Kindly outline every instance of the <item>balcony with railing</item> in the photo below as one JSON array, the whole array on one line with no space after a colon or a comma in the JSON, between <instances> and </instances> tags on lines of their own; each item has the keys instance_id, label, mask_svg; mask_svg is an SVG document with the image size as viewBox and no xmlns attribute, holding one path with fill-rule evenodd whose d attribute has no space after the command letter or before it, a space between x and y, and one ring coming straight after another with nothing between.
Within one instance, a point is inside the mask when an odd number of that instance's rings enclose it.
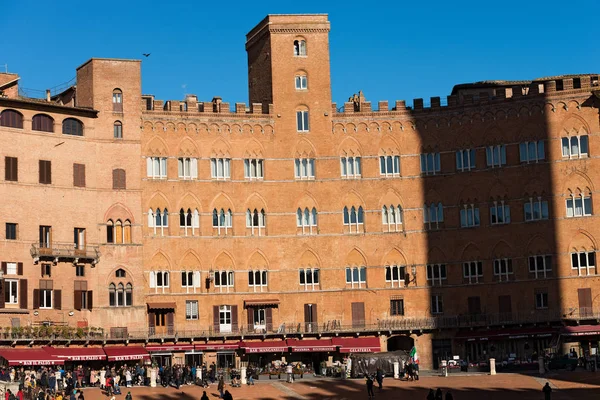
<instances>
[{"instance_id":1,"label":"balcony with railing","mask_svg":"<svg viewBox=\"0 0 600 400\"><path fill-rule=\"evenodd\" d=\"M41 261L51 261L55 264L59 262L86 263L90 263L94 265L99 261L100 255L99 246L93 246L70 243L60 243L56 242L44 243L36 242L31 245L30 253L35 264Z\"/></svg>"}]
</instances>

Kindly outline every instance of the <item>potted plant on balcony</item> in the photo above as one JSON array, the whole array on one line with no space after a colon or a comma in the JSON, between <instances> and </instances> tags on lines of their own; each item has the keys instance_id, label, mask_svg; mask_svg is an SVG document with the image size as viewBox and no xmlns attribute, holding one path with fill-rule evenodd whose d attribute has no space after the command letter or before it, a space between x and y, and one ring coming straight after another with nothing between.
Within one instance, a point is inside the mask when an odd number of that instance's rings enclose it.
<instances>
[{"instance_id":1,"label":"potted plant on balcony","mask_svg":"<svg viewBox=\"0 0 600 400\"><path fill-rule=\"evenodd\" d=\"M4 330L4 338L8 339L10 337L11 327L5 327Z\"/></svg>"}]
</instances>

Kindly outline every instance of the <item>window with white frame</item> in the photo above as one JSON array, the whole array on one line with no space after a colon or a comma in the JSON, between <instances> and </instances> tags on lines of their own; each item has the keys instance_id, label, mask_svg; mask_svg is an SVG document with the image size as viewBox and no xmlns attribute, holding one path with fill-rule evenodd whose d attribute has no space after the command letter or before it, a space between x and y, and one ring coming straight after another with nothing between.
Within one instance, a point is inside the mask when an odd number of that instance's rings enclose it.
<instances>
[{"instance_id":1,"label":"window with white frame","mask_svg":"<svg viewBox=\"0 0 600 400\"><path fill-rule=\"evenodd\" d=\"M198 289L201 287L200 276L200 271L181 271L181 277L182 287L187 289L187 292L190 292L190 289Z\"/></svg>"},{"instance_id":2,"label":"window with white frame","mask_svg":"<svg viewBox=\"0 0 600 400\"><path fill-rule=\"evenodd\" d=\"M447 273L445 264L429 264L426 268L427 281L430 286L439 286L443 284L443 281L447 279Z\"/></svg>"},{"instance_id":3,"label":"window with white frame","mask_svg":"<svg viewBox=\"0 0 600 400\"><path fill-rule=\"evenodd\" d=\"M149 209L148 214L148 226L154 228L154 235L160 230L161 235L164 235L164 228L168 228L168 209L161 210L159 207L155 210Z\"/></svg>"},{"instance_id":4,"label":"window with white frame","mask_svg":"<svg viewBox=\"0 0 600 400\"><path fill-rule=\"evenodd\" d=\"M215 287L224 288L234 288L234 271L214 271L214 283Z\"/></svg>"},{"instance_id":5,"label":"window with white frame","mask_svg":"<svg viewBox=\"0 0 600 400\"><path fill-rule=\"evenodd\" d=\"M211 158L211 179L223 180L230 179L230 162L231 162L230 158Z\"/></svg>"},{"instance_id":6,"label":"window with white frame","mask_svg":"<svg viewBox=\"0 0 600 400\"><path fill-rule=\"evenodd\" d=\"M587 157L589 152L588 139L588 135L582 135L580 136L562 137L561 141L562 147L562 156L566 158L576 158Z\"/></svg>"},{"instance_id":7,"label":"window with white frame","mask_svg":"<svg viewBox=\"0 0 600 400\"><path fill-rule=\"evenodd\" d=\"M364 214L362 206L359 206L358 209L354 206L350 206L350 210L346 205L343 210L343 218L344 226L348 226L351 233L354 229L355 232L358 232L360 228L361 230L364 223Z\"/></svg>"},{"instance_id":8,"label":"window with white frame","mask_svg":"<svg viewBox=\"0 0 600 400\"><path fill-rule=\"evenodd\" d=\"M296 110L297 122L297 131L300 132L308 132L309 130L309 111L307 110L298 110L297 112Z\"/></svg>"},{"instance_id":9,"label":"window with white frame","mask_svg":"<svg viewBox=\"0 0 600 400\"><path fill-rule=\"evenodd\" d=\"M530 221L545 220L549 218L548 201L543 201L541 197L530 197L529 200L524 203L524 217L525 221Z\"/></svg>"},{"instance_id":10,"label":"window with white frame","mask_svg":"<svg viewBox=\"0 0 600 400\"><path fill-rule=\"evenodd\" d=\"M476 154L475 149L466 149L464 150L460 150L456 151L456 165L457 171L468 171L476 168Z\"/></svg>"},{"instance_id":11,"label":"window with white frame","mask_svg":"<svg viewBox=\"0 0 600 400\"><path fill-rule=\"evenodd\" d=\"M19 297L18 288L19 280L13 279L4 279L4 296L5 304L9 304L14 305L19 304Z\"/></svg>"},{"instance_id":12,"label":"window with white frame","mask_svg":"<svg viewBox=\"0 0 600 400\"><path fill-rule=\"evenodd\" d=\"M16 262L7 262L6 265L7 266L6 273L8 275L17 275L18 271L18 267Z\"/></svg>"},{"instance_id":13,"label":"window with white frame","mask_svg":"<svg viewBox=\"0 0 600 400\"><path fill-rule=\"evenodd\" d=\"M439 229L441 224L444 220L443 206L441 202L437 203L432 203L429 205L425 204L423 209L424 217L424 223L428 229Z\"/></svg>"},{"instance_id":14,"label":"window with white frame","mask_svg":"<svg viewBox=\"0 0 600 400\"><path fill-rule=\"evenodd\" d=\"M545 278L549 276L551 271L552 265L552 255L535 255L528 257L529 273L534 275L535 279Z\"/></svg>"},{"instance_id":15,"label":"window with white frame","mask_svg":"<svg viewBox=\"0 0 600 400\"><path fill-rule=\"evenodd\" d=\"M545 145L543 140L537 141L521 142L519 146L520 156L520 163L534 163L539 162L545 160Z\"/></svg>"},{"instance_id":16,"label":"window with white frame","mask_svg":"<svg viewBox=\"0 0 600 400\"><path fill-rule=\"evenodd\" d=\"M266 218L266 214L263 208L259 211L260 210L254 209L255 210L247 209L246 214L246 227L251 229L251 233L254 234L256 230L259 236L261 235L261 231L264 231Z\"/></svg>"},{"instance_id":17,"label":"window with white frame","mask_svg":"<svg viewBox=\"0 0 600 400\"><path fill-rule=\"evenodd\" d=\"M178 177L185 180L196 179L198 178L198 161L196 158L180 157L178 160Z\"/></svg>"},{"instance_id":18,"label":"window with white frame","mask_svg":"<svg viewBox=\"0 0 600 400\"><path fill-rule=\"evenodd\" d=\"M440 153L425 153L420 155L420 169L422 174L429 175L434 175L440 172L441 170Z\"/></svg>"},{"instance_id":19,"label":"window with white frame","mask_svg":"<svg viewBox=\"0 0 600 400\"><path fill-rule=\"evenodd\" d=\"M154 179L163 179L167 178L167 157L147 157L147 177Z\"/></svg>"},{"instance_id":20,"label":"window with white frame","mask_svg":"<svg viewBox=\"0 0 600 400\"><path fill-rule=\"evenodd\" d=\"M588 216L592 215L592 200L591 195L582 193L571 193L566 200L566 216L569 218L575 217Z\"/></svg>"},{"instance_id":21,"label":"window with white frame","mask_svg":"<svg viewBox=\"0 0 600 400\"><path fill-rule=\"evenodd\" d=\"M40 300L40 308L45 309L51 309L53 306L53 290L51 289L41 289L39 290Z\"/></svg>"},{"instance_id":22,"label":"window with white frame","mask_svg":"<svg viewBox=\"0 0 600 400\"><path fill-rule=\"evenodd\" d=\"M266 326L266 309L264 308L254 308L252 312L253 312L253 327L256 329L264 329Z\"/></svg>"},{"instance_id":23,"label":"window with white frame","mask_svg":"<svg viewBox=\"0 0 600 400\"><path fill-rule=\"evenodd\" d=\"M380 161L380 175L388 177L393 176L399 176L400 172L400 157L397 155L388 155L379 157Z\"/></svg>"},{"instance_id":24,"label":"window with white frame","mask_svg":"<svg viewBox=\"0 0 600 400\"><path fill-rule=\"evenodd\" d=\"M402 222L403 213L402 208L399 204L397 205L384 205L382 208L382 223L385 231L390 232L397 232L402 230Z\"/></svg>"},{"instance_id":25,"label":"window with white frame","mask_svg":"<svg viewBox=\"0 0 600 400\"><path fill-rule=\"evenodd\" d=\"M513 274L512 259L508 258L501 258L499 259L494 259L494 274L499 281L510 281L509 277Z\"/></svg>"},{"instance_id":26,"label":"window with white frame","mask_svg":"<svg viewBox=\"0 0 600 400\"><path fill-rule=\"evenodd\" d=\"M261 291L268 286L267 274L267 270L249 270L248 273L248 286L254 288L254 292L258 289Z\"/></svg>"},{"instance_id":27,"label":"window with white frame","mask_svg":"<svg viewBox=\"0 0 600 400\"><path fill-rule=\"evenodd\" d=\"M161 289L169 288L170 284L170 275L168 271L150 271L150 288L163 288Z\"/></svg>"},{"instance_id":28,"label":"window with white frame","mask_svg":"<svg viewBox=\"0 0 600 400\"><path fill-rule=\"evenodd\" d=\"M264 168L263 170L264 163L264 159L244 159L244 174L245 178L250 180L257 179L264 179Z\"/></svg>"},{"instance_id":29,"label":"window with white frame","mask_svg":"<svg viewBox=\"0 0 600 400\"><path fill-rule=\"evenodd\" d=\"M223 332L227 333L232 331L232 311L231 306L227 305L221 305L219 308L219 332Z\"/></svg>"},{"instance_id":30,"label":"window with white frame","mask_svg":"<svg viewBox=\"0 0 600 400\"><path fill-rule=\"evenodd\" d=\"M496 167L500 167L506 165L506 149L505 145L495 145L486 147L486 156L487 166L492 168Z\"/></svg>"},{"instance_id":31,"label":"window with white frame","mask_svg":"<svg viewBox=\"0 0 600 400\"><path fill-rule=\"evenodd\" d=\"M303 74L299 75L296 75L295 78L295 89L298 90L307 90L307 76Z\"/></svg>"},{"instance_id":32,"label":"window with white frame","mask_svg":"<svg viewBox=\"0 0 600 400\"><path fill-rule=\"evenodd\" d=\"M461 227L475 227L480 225L479 208L474 204L463 204L460 210L460 219Z\"/></svg>"},{"instance_id":33,"label":"window with white frame","mask_svg":"<svg viewBox=\"0 0 600 400\"><path fill-rule=\"evenodd\" d=\"M301 234L311 234L316 233L317 221L317 211L314 206L311 210L307 207L303 210L300 208L297 209L296 218L297 216L297 227L301 229Z\"/></svg>"},{"instance_id":34,"label":"window with white frame","mask_svg":"<svg viewBox=\"0 0 600 400\"><path fill-rule=\"evenodd\" d=\"M186 320L198 320L199 316L198 303L198 301L194 300L192 301L187 299L186 304Z\"/></svg>"},{"instance_id":35,"label":"window with white frame","mask_svg":"<svg viewBox=\"0 0 600 400\"><path fill-rule=\"evenodd\" d=\"M306 56L307 54L306 41L304 40L300 40L300 39L294 41L294 56Z\"/></svg>"},{"instance_id":36,"label":"window with white frame","mask_svg":"<svg viewBox=\"0 0 600 400\"><path fill-rule=\"evenodd\" d=\"M572 268L578 271L578 276L596 275L595 255L595 251L583 252L575 252L571 253Z\"/></svg>"},{"instance_id":37,"label":"window with white frame","mask_svg":"<svg viewBox=\"0 0 600 400\"><path fill-rule=\"evenodd\" d=\"M507 224L511 222L510 217L510 205L505 204L504 200L494 200L492 205L490 207L490 221L492 225Z\"/></svg>"},{"instance_id":38,"label":"window with white frame","mask_svg":"<svg viewBox=\"0 0 600 400\"><path fill-rule=\"evenodd\" d=\"M317 268L303 268L299 270L299 284L304 287L305 290L318 290L320 282L320 270Z\"/></svg>"},{"instance_id":39,"label":"window with white frame","mask_svg":"<svg viewBox=\"0 0 600 400\"><path fill-rule=\"evenodd\" d=\"M222 230L226 234L232 227L232 213L231 209L225 210L223 208L219 209L214 208L213 211L213 228L217 230L220 235Z\"/></svg>"},{"instance_id":40,"label":"window with white frame","mask_svg":"<svg viewBox=\"0 0 600 400\"><path fill-rule=\"evenodd\" d=\"M199 228L199 213L197 209L192 210L189 208L185 211L183 207L180 210L180 228L184 228L184 235L187 236L189 229L194 236L196 234L195 230Z\"/></svg>"},{"instance_id":41,"label":"window with white frame","mask_svg":"<svg viewBox=\"0 0 600 400\"><path fill-rule=\"evenodd\" d=\"M315 179L315 159L311 158L295 158L295 179Z\"/></svg>"},{"instance_id":42,"label":"window with white frame","mask_svg":"<svg viewBox=\"0 0 600 400\"><path fill-rule=\"evenodd\" d=\"M366 287L366 267L346 267L346 284L350 284L352 288L357 287L359 288Z\"/></svg>"},{"instance_id":43,"label":"window with white frame","mask_svg":"<svg viewBox=\"0 0 600 400\"><path fill-rule=\"evenodd\" d=\"M431 313L434 314L442 314L443 312L443 299L442 295L436 295L438 294L434 295L431 295Z\"/></svg>"},{"instance_id":44,"label":"window with white frame","mask_svg":"<svg viewBox=\"0 0 600 400\"><path fill-rule=\"evenodd\" d=\"M463 276L464 280L468 282L469 284L473 283L477 283L483 280L483 263L480 261L472 261L468 262L463 262Z\"/></svg>"},{"instance_id":45,"label":"window with white frame","mask_svg":"<svg viewBox=\"0 0 600 400\"><path fill-rule=\"evenodd\" d=\"M391 283L391 287L400 287L404 286L405 279L406 275L406 267L402 265L401 266L397 265L385 265L385 278L386 282Z\"/></svg>"},{"instance_id":46,"label":"window with white frame","mask_svg":"<svg viewBox=\"0 0 600 400\"><path fill-rule=\"evenodd\" d=\"M355 156L346 157L342 156L340 157L341 173L341 178L360 178L362 173L361 168L361 157Z\"/></svg>"},{"instance_id":47,"label":"window with white frame","mask_svg":"<svg viewBox=\"0 0 600 400\"><path fill-rule=\"evenodd\" d=\"M546 291L539 291L535 293L535 301L536 309L547 309L548 307L548 292Z\"/></svg>"}]
</instances>

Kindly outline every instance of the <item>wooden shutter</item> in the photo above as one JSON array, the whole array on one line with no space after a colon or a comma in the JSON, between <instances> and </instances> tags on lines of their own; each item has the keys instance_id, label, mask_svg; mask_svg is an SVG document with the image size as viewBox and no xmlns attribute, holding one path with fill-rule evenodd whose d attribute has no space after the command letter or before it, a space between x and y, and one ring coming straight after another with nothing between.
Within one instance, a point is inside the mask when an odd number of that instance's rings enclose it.
<instances>
[{"instance_id":1,"label":"wooden shutter","mask_svg":"<svg viewBox=\"0 0 600 400\"><path fill-rule=\"evenodd\" d=\"M582 288L578 290L579 308L580 317L588 317L592 315L592 297L591 288Z\"/></svg>"},{"instance_id":2,"label":"wooden shutter","mask_svg":"<svg viewBox=\"0 0 600 400\"><path fill-rule=\"evenodd\" d=\"M19 275L23 275L23 264L22 262L18 262L17 265L17 274Z\"/></svg>"},{"instance_id":3,"label":"wooden shutter","mask_svg":"<svg viewBox=\"0 0 600 400\"><path fill-rule=\"evenodd\" d=\"M216 333L218 333L220 329L219 318L219 306L213 306L213 328Z\"/></svg>"},{"instance_id":4,"label":"wooden shutter","mask_svg":"<svg viewBox=\"0 0 600 400\"><path fill-rule=\"evenodd\" d=\"M7 262L1 262L1 267L2 271L6 276L7 272Z\"/></svg>"},{"instance_id":5,"label":"wooden shutter","mask_svg":"<svg viewBox=\"0 0 600 400\"><path fill-rule=\"evenodd\" d=\"M10 157L5 157L5 180L8 181L12 180L12 171Z\"/></svg>"},{"instance_id":6,"label":"wooden shutter","mask_svg":"<svg viewBox=\"0 0 600 400\"><path fill-rule=\"evenodd\" d=\"M168 312L166 316L166 323L169 330L170 330L173 328L174 324L174 312Z\"/></svg>"},{"instance_id":7,"label":"wooden shutter","mask_svg":"<svg viewBox=\"0 0 600 400\"><path fill-rule=\"evenodd\" d=\"M237 305L233 305L231 306L232 322L232 332L237 332L238 330L238 307Z\"/></svg>"},{"instance_id":8,"label":"wooden shutter","mask_svg":"<svg viewBox=\"0 0 600 400\"><path fill-rule=\"evenodd\" d=\"M512 309L511 296L509 295L503 295L498 297L499 309L500 316L501 320L508 321L512 320Z\"/></svg>"},{"instance_id":9,"label":"wooden shutter","mask_svg":"<svg viewBox=\"0 0 600 400\"><path fill-rule=\"evenodd\" d=\"M40 276L43 277L44 275L45 270L44 272L44 270L45 268L43 263L40 263Z\"/></svg>"},{"instance_id":10,"label":"wooden shutter","mask_svg":"<svg viewBox=\"0 0 600 400\"><path fill-rule=\"evenodd\" d=\"M304 304L304 319L305 323L310 323L311 321L311 313L310 309L309 304Z\"/></svg>"},{"instance_id":11,"label":"wooden shutter","mask_svg":"<svg viewBox=\"0 0 600 400\"><path fill-rule=\"evenodd\" d=\"M53 298L54 304L54 309L59 310L63 309L62 308L62 291L60 290L54 290L53 292L54 300Z\"/></svg>"},{"instance_id":12,"label":"wooden shutter","mask_svg":"<svg viewBox=\"0 0 600 400\"><path fill-rule=\"evenodd\" d=\"M468 297L468 312L473 315L480 314L481 312L480 297L476 296L474 297Z\"/></svg>"},{"instance_id":13,"label":"wooden shutter","mask_svg":"<svg viewBox=\"0 0 600 400\"><path fill-rule=\"evenodd\" d=\"M353 327L364 327L365 323L365 319L364 302L357 302L355 303L351 303L352 309L352 315Z\"/></svg>"},{"instance_id":14,"label":"wooden shutter","mask_svg":"<svg viewBox=\"0 0 600 400\"><path fill-rule=\"evenodd\" d=\"M34 289L33 292L33 309L39 309L40 307L40 290L38 289Z\"/></svg>"},{"instance_id":15,"label":"wooden shutter","mask_svg":"<svg viewBox=\"0 0 600 400\"><path fill-rule=\"evenodd\" d=\"M248 329L249 331L253 331L254 329L254 308L252 307L248 307L247 310L247 319Z\"/></svg>"},{"instance_id":16,"label":"wooden shutter","mask_svg":"<svg viewBox=\"0 0 600 400\"><path fill-rule=\"evenodd\" d=\"M3 289L5 291L2 293L0 293L0 308L5 308L5 304L6 286L6 282Z\"/></svg>"},{"instance_id":17,"label":"wooden shutter","mask_svg":"<svg viewBox=\"0 0 600 400\"><path fill-rule=\"evenodd\" d=\"M80 290L75 290L74 293L74 309L77 310L81 310L82 308L82 291Z\"/></svg>"},{"instance_id":18,"label":"wooden shutter","mask_svg":"<svg viewBox=\"0 0 600 400\"><path fill-rule=\"evenodd\" d=\"M44 178L45 180L45 164L43 160L39 160L39 183L45 183Z\"/></svg>"},{"instance_id":19,"label":"wooden shutter","mask_svg":"<svg viewBox=\"0 0 600 400\"><path fill-rule=\"evenodd\" d=\"M51 184L52 180L51 173L51 161L45 161L45 183L50 184Z\"/></svg>"},{"instance_id":20,"label":"wooden shutter","mask_svg":"<svg viewBox=\"0 0 600 400\"><path fill-rule=\"evenodd\" d=\"M27 279L20 279L19 284L19 307L22 309L27 309L28 307L28 290Z\"/></svg>"},{"instance_id":21,"label":"wooden shutter","mask_svg":"<svg viewBox=\"0 0 600 400\"><path fill-rule=\"evenodd\" d=\"M84 187L86 186L85 181L85 166L84 164L80 164L74 163L73 166L73 185L77 187Z\"/></svg>"},{"instance_id":22,"label":"wooden shutter","mask_svg":"<svg viewBox=\"0 0 600 400\"><path fill-rule=\"evenodd\" d=\"M153 329L155 326L155 315L154 313L149 311L148 314L148 325L150 329Z\"/></svg>"},{"instance_id":23,"label":"wooden shutter","mask_svg":"<svg viewBox=\"0 0 600 400\"><path fill-rule=\"evenodd\" d=\"M93 291L87 291L87 300L88 310L92 310L93 308Z\"/></svg>"},{"instance_id":24,"label":"wooden shutter","mask_svg":"<svg viewBox=\"0 0 600 400\"><path fill-rule=\"evenodd\" d=\"M273 331L272 330L272 308L266 308L265 312L266 316L266 326L267 332Z\"/></svg>"}]
</instances>

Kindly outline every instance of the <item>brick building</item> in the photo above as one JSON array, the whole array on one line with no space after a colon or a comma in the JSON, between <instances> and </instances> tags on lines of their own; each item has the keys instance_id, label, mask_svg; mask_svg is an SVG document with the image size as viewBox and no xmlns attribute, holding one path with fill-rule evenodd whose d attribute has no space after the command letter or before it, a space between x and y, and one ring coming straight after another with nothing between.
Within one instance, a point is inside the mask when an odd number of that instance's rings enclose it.
<instances>
[{"instance_id":1,"label":"brick building","mask_svg":"<svg viewBox=\"0 0 600 400\"><path fill-rule=\"evenodd\" d=\"M269 15L247 34L249 105L237 103L233 106L217 97L205 102L190 94L183 101L163 101L141 93L139 61L92 58L77 69L77 85L41 100L19 97L17 75L0 74L0 130L5 137L4 220L6 236L2 237L5 303L0 302L0 322L8 328L2 340L31 336L33 327L52 326L58 341L75 334L60 326L80 327L81 342L106 343L141 342L163 362L196 361L199 353L226 366L239 360L262 363L283 357L315 363L354 352L418 348L423 367L437 366L438 359L454 355L476 362L491 357L528 359L552 345L552 337L568 338L585 331L598 344L591 321L597 319L596 230L593 213L595 136L599 129L598 75L573 75L512 82L493 81L456 85L448 98L415 99L411 108L403 101L370 103L361 92L339 107L331 100L327 15Z\"/></svg>"}]
</instances>

